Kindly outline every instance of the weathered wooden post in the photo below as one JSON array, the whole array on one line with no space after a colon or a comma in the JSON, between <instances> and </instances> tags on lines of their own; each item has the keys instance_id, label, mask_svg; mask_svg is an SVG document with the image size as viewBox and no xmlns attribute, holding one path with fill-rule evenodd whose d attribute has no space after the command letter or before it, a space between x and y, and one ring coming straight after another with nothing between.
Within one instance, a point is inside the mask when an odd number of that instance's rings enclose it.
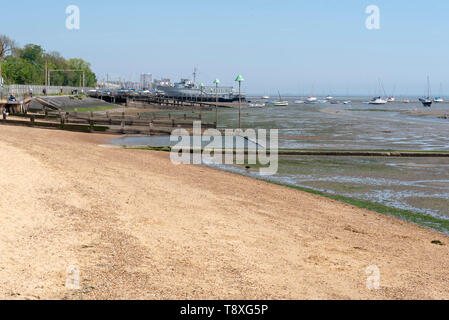
<instances>
[{"instance_id":1,"label":"weathered wooden post","mask_svg":"<svg viewBox=\"0 0 449 320\"><path fill-rule=\"evenodd\" d=\"M153 128L153 122L151 122L153 121L149 122L149 135L151 135L151 132Z\"/></svg>"},{"instance_id":2,"label":"weathered wooden post","mask_svg":"<svg viewBox=\"0 0 449 320\"><path fill-rule=\"evenodd\" d=\"M61 116L60 119L60 128L63 129L64 129L65 121L65 119L64 114L59 115Z\"/></svg>"},{"instance_id":3,"label":"weathered wooden post","mask_svg":"<svg viewBox=\"0 0 449 320\"><path fill-rule=\"evenodd\" d=\"M124 133L125 127L125 121L121 121L121 125L120 132L123 133Z\"/></svg>"}]
</instances>

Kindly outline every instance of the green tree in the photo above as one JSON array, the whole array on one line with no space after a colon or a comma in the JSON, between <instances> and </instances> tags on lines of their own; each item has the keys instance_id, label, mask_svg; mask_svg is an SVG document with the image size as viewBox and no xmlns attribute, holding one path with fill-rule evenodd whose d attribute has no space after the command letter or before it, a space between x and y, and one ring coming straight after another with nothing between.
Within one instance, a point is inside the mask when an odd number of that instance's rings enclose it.
<instances>
[{"instance_id":1,"label":"green tree","mask_svg":"<svg viewBox=\"0 0 449 320\"><path fill-rule=\"evenodd\" d=\"M43 57L44 51L41 46L32 44L28 44L22 49L20 53L20 57L28 61L38 64L43 65L44 61Z\"/></svg>"},{"instance_id":2,"label":"green tree","mask_svg":"<svg viewBox=\"0 0 449 320\"><path fill-rule=\"evenodd\" d=\"M3 52L3 59L0 55L0 71L3 64L4 73L6 82L12 84L45 84L45 63L47 63L48 70L80 70L75 72L61 71L51 73L51 85L60 86L79 86L82 82L82 76L84 70L86 86L95 86L97 82L96 75L92 72L90 64L82 59L75 59L65 60L57 51L46 53L41 46L34 44L28 44L21 48L14 47L14 42L5 36L0 36L0 54ZM2 51L1 42L6 49Z\"/></svg>"},{"instance_id":3,"label":"green tree","mask_svg":"<svg viewBox=\"0 0 449 320\"><path fill-rule=\"evenodd\" d=\"M35 65L28 61L19 57L12 56L8 56L3 64L3 66L6 83L13 84L32 84L39 83L42 77L38 69Z\"/></svg>"},{"instance_id":4,"label":"green tree","mask_svg":"<svg viewBox=\"0 0 449 320\"><path fill-rule=\"evenodd\" d=\"M6 57L12 53L14 49L15 45L14 41L5 35L0 35L0 78L2 78L2 65Z\"/></svg>"}]
</instances>

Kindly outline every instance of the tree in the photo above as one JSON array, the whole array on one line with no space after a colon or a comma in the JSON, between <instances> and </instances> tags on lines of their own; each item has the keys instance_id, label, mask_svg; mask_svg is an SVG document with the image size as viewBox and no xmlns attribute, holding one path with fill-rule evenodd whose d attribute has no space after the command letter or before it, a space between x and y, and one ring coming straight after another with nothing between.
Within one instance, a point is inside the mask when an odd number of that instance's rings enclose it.
<instances>
[{"instance_id":1,"label":"tree","mask_svg":"<svg viewBox=\"0 0 449 320\"><path fill-rule=\"evenodd\" d=\"M32 44L27 44L23 49L20 54L21 58L33 63L40 64L44 63L43 58L43 54L44 52L41 46Z\"/></svg>"},{"instance_id":2,"label":"tree","mask_svg":"<svg viewBox=\"0 0 449 320\"><path fill-rule=\"evenodd\" d=\"M12 53L15 46L15 42L5 35L0 35L0 78L2 78L2 64L6 57Z\"/></svg>"},{"instance_id":3,"label":"tree","mask_svg":"<svg viewBox=\"0 0 449 320\"><path fill-rule=\"evenodd\" d=\"M46 53L41 46L33 44L28 44L21 48L15 46L13 41L5 36L0 36L1 51L0 62L0 75L1 73L1 66L3 63L3 73L6 83L11 84L39 84L41 85L45 83L45 67L47 63L47 70L78 70L76 71L57 71L51 72L51 84L57 86L77 86L81 85L83 71L85 75L85 82L87 86L95 86L97 82L96 76L92 71L89 63L81 59L73 59L67 60L55 51Z\"/></svg>"}]
</instances>

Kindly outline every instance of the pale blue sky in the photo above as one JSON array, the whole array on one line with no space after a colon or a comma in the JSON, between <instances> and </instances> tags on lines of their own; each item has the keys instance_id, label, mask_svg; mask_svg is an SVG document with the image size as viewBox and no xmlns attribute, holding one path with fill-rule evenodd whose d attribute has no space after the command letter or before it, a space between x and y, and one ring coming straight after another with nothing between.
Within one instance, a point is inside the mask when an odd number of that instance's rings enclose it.
<instances>
[{"instance_id":1,"label":"pale blue sky","mask_svg":"<svg viewBox=\"0 0 449 320\"><path fill-rule=\"evenodd\" d=\"M58 0L24 1L2 1L2 18L0 22L0 33L8 35L22 45L29 43L41 44L47 51L59 51L64 57L81 57L89 61L100 79L108 73L114 78L123 77L136 80L141 72L150 72L156 77L164 76L177 80L181 77L189 77L195 66L199 68L199 80L210 84L216 76L225 84L232 84L237 74L241 73L245 79L245 90L250 93L276 92L278 88L283 93L310 93L314 84L316 94L339 93L365 93L371 95L375 93L378 78L382 78L388 95L396 85L396 93L423 94L426 86L426 75L430 74L434 93L439 94L441 82L449 95L449 70L448 63L449 43L447 36L449 29L449 0L408 1L404 0L295 0L267 1L263 0L191 1L159 1L137 0L123 1L89 0ZM65 29L66 7L71 4L78 5L81 11L81 28L78 32ZM381 14L381 29L373 31L365 29L366 7L371 4L379 5Z\"/></svg>"}]
</instances>

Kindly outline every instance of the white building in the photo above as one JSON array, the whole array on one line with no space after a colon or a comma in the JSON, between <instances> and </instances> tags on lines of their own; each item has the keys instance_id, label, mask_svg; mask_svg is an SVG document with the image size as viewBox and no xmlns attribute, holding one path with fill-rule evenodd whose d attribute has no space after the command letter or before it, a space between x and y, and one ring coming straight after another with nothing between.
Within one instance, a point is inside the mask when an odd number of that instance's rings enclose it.
<instances>
[{"instance_id":1,"label":"white building","mask_svg":"<svg viewBox=\"0 0 449 320\"><path fill-rule=\"evenodd\" d=\"M152 85L152 83L153 79L152 74L142 74L140 79L140 83L141 89L151 89Z\"/></svg>"}]
</instances>

